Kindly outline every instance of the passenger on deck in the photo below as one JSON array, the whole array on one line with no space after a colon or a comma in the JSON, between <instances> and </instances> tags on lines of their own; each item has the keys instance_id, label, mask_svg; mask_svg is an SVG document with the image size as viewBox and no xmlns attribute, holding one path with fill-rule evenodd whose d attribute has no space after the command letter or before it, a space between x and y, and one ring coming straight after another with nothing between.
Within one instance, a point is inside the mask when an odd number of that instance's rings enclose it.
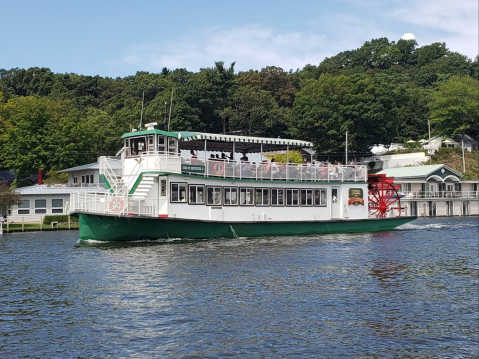
<instances>
[{"instance_id":1,"label":"passenger on deck","mask_svg":"<svg viewBox=\"0 0 479 359\"><path fill-rule=\"evenodd\" d=\"M191 157L191 165L195 165L199 162L197 160L197 156L194 151L195 150L192 150L190 151Z\"/></svg>"}]
</instances>

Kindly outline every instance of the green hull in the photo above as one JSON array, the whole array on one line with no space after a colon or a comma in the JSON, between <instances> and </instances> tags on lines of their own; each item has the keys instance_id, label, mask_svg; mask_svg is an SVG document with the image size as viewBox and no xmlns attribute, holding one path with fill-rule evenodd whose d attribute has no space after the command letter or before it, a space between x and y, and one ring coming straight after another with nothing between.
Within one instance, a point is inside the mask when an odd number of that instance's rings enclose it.
<instances>
[{"instance_id":1,"label":"green hull","mask_svg":"<svg viewBox=\"0 0 479 359\"><path fill-rule=\"evenodd\" d=\"M213 221L201 221L170 218L132 217L122 217L79 213L80 233L80 240L119 241L131 241L135 240L180 238L190 239L224 238L247 237L303 235L337 233L350 233L371 232L391 230L401 225L416 219L418 217L399 217L379 219L320 221L286 222L253 222L229 223Z\"/></svg>"}]
</instances>

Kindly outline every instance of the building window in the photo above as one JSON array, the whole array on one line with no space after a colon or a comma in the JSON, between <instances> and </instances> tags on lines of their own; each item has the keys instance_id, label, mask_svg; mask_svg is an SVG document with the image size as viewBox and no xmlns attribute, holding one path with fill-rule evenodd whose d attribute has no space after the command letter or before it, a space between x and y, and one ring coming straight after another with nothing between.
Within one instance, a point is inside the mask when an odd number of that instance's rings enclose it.
<instances>
[{"instance_id":1,"label":"building window","mask_svg":"<svg viewBox=\"0 0 479 359\"><path fill-rule=\"evenodd\" d=\"M35 202L35 214L43 214L47 212L46 206L47 208L46 201L47 203L46 199L36 199Z\"/></svg>"},{"instance_id":2,"label":"building window","mask_svg":"<svg viewBox=\"0 0 479 359\"><path fill-rule=\"evenodd\" d=\"M208 185L207 190L207 205L221 205L221 187L209 187Z\"/></svg>"},{"instance_id":3,"label":"building window","mask_svg":"<svg viewBox=\"0 0 479 359\"><path fill-rule=\"evenodd\" d=\"M30 200L23 200L19 203L18 208L18 214L30 214Z\"/></svg>"},{"instance_id":4,"label":"building window","mask_svg":"<svg viewBox=\"0 0 479 359\"><path fill-rule=\"evenodd\" d=\"M90 177L90 179L89 183L94 183L93 176L93 175L88 176Z\"/></svg>"},{"instance_id":5,"label":"building window","mask_svg":"<svg viewBox=\"0 0 479 359\"><path fill-rule=\"evenodd\" d=\"M400 185L400 191L403 192L411 192L411 183L404 183Z\"/></svg>"},{"instance_id":6,"label":"building window","mask_svg":"<svg viewBox=\"0 0 479 359\"><path fill-rule=\"evenodd\" d=\"M311 189L301 189L300 192L300 200L301 206L312 206L313 204L313 190Z\"/></svg>"},{"instance_id":7,"label":"building window","mask_svg":"<svg viewBox=\"0 0 479 359\"><path fill-rule=\"evenodd\" d=\"M63 213L63 199L52 199L52 213Z\"/></svg>"},{"instance_id":8,"label":"building window","mask_svg":"<svg viewBox=\"0 0 479 359\"><path fill-rule=\"evenodd\" d=\"M252 188L240 188L240 191L239 204L243 206L253 206L254 204L254 189Z\"/></svg>"},{"instance_id":9,"label":"building window","mask_svg":"<svg viewBox=\"0 0 479 359\"><path fill-rule=\"evenodd\" d=\"M259 206L269 206L270 193L270 189L268 188L257 188L255 189L256 195L256 205Z\"/></svg>"},{"instance_id":10,"label":"building window","mask_svg":"<svg viewBox=\"0 0 479 359\"><path fill-rule=\"evenodd\" d=\"M189 203L192 204L203 204L205 203L204 196L204 186L202 185L189 185Z\"/></svg>"},{"instance_id":11,"label":"building window","mask_svg":"<svg viewBox=\"0 0 479 359\"><path fill-rule=\"evenodd\" d=\"M317 206L325 206L327 205L326 198L326 189L315 189L314 192L314 205Z\"/></svg>"},{"instance_id":12,"label":"building window","mask_svg":"<svg viewBox=\"0 0 479 359\"><path fill-rule=\"evenodd\" d=\"M76 184L78 183L78 178L79 177L75 176L73 178L73 183Z\"/></svg>"},{"instance_id":13,"label":"building window","mask_svg":"<svg viewBox=\"0 0 479 359\"><path fill-rule=\"evenodd\" d=\"M171 202L186 202L186 183L171 183Z\"/></svg>"},{"instance_id":14,"label":"building window","mask_svg":"<svg viewBox=\"0 0 479 359\"><path fill-rule=\"evenodd\" d=\"M224 190L224 205L238 205L238 188L236 187L225 187Z\"/></svg>"},{"instance_id":15,"label":"building window","mask_svg":"<svg viewBox=\"0 0 479 359\"><path fill-rule=\"evenodd\" d=\"M271 205L274 206L284 206L284 189L274 188L272 189L271 190Z\"/></svg>"},{"instance_id":16,"label":"building window","mask_svg":"<svg viewBox=\"0 0 479 359\"><path fill-rule=\"evenodd\" d=\"M286 205L289 206L298 206L299 204L299 189L286 189Z\"/></svg>"}]
</instances>

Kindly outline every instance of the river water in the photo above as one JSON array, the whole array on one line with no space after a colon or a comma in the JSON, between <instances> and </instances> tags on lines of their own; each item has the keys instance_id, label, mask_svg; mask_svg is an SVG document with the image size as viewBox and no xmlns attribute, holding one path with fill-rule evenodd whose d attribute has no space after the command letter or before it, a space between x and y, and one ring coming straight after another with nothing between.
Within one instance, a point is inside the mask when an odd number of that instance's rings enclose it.
<instances>
[{"instance_id":1,"label":"river water","mask_svg":"<svg viewBox=\"0 0 479 359\"><path fill-rule=\"evenodd\" d=\"M0 358L347 358L473 358L479 356L479 304L478 291L479 253L478 222L476 218L421 218L394 231L381 233L221 240L184 243L162 243L146 242L127 244L78 243L78 231L22 233L0 236Z\"/></svg>"}]
</instances>

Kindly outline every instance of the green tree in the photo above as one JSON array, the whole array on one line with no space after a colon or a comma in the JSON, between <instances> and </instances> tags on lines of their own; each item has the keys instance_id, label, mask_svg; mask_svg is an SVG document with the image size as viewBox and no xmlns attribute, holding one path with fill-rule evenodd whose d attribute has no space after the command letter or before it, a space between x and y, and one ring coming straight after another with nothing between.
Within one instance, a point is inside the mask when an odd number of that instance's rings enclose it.
<instances>
[{"instance_id":1,"label":"green tree","mask_svg":"<svg viewBox=\"0 0 479 359\"><path fill-rule=\"evenodd\" d=\"M16 205L20 203L20 196L13 191L7 184L5 181L0 181L0 209L6 209L13 205ZM0 214L2 214L2 211L0 211Z\"/></svg>"},{"instance_id":2,"label":"green tree","mask_svg":"<svg viewBox=\"0 0 479 359\"><path fill-rule=\"evenodd\" d=\"M236 131L241 131L243 134L251 136L276 136L278 129L280 129L284 120L284 112L282 112L274 99L268 91L262 90L255 90L248 86L243 86L238 89L233 97L233 110L231 115L230 124L231 130Z\"/></svg>"},{"instance_id":3,"label":"green tree","mask_svg":"<svg viewBox=\"0 0 479 359\"><path fill-rule=\"evenodd\" d=\"M431 126L433 126L441 133L448 136L465 133L476 139L479 134L478 126L479 120L479 81L469 76L454 76L438 84L437 90L430 94L431 100L429 105L431 112Z\"/></svg>"}]
</instances>

